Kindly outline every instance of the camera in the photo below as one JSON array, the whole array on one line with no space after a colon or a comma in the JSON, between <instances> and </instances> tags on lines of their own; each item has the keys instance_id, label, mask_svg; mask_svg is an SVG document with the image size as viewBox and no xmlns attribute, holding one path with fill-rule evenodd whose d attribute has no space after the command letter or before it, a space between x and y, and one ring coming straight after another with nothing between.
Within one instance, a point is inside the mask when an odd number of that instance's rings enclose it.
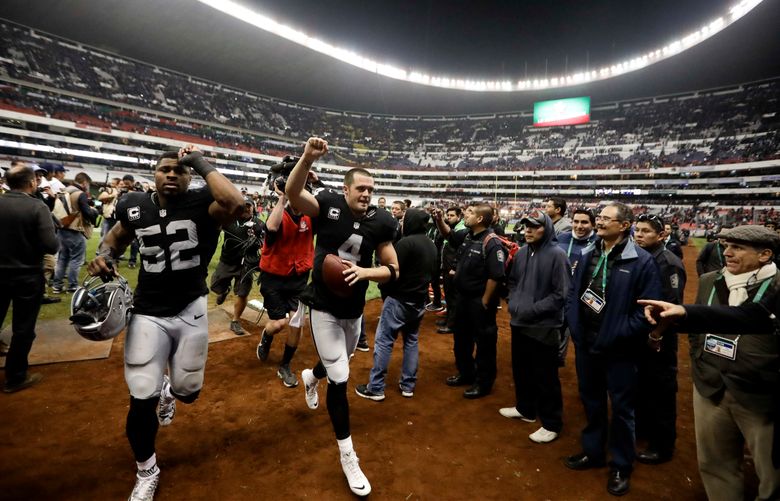
<instances>
[{"instance_id":1,"label":"camera","mask_svg":"<svg viewBox=\"0 0 780 501\"><path fill-rule=\"evenodd\" d=\"M267 177L267 187L269 191L274 192L274 187L278 187L280 191L284 192L286 187L286 182L289 175L299 160L299 157L289 155L283 157L282 161L272 166ZM308 179L305 188L307 191L311 192L316 188L326 187L321 181L312 182Z\"/></svg>"}]
</instances>

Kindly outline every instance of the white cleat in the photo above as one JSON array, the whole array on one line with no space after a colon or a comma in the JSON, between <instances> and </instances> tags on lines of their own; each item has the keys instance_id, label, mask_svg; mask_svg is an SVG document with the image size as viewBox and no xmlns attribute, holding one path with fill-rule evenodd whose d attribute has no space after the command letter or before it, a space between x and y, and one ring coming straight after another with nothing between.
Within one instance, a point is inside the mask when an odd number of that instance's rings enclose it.
<instances>
[{"instance_id":1,"label":"white cleat","mask_svg":"<svg viewBox=\"0 0 780 501\"><path fill-rule=\"evenodd\" d=\"M153 501L154 495L159 482L159 468L155 466L152 473L145 475L146 472L139 472L136 477L136 482L128 501Z\"/></svg>"},{"instance_id":2,"label":"white cleat","mask_svg":"<svg viewBox=\"0 0 780 501\"><path fill-rule=\"evenodd\" d=\"M347 479L350 488L353 493L359 496L367 496L371 491L371 487L369 481L360 468L359 464L359 460L354 451L346 454L342 454L340 459L343 471Z\"/></svg>"},{"instance_id":3,"label":"white cleat","mask_svg":"<svg viewBox=\"0 0 780 501\"><path fill-rule=\"evenodd\" d=\"M301 374L301 378L304 383L306 405L311 409L317 409L319 404L318 389L319 380L314 375L312 369L304 369Z\"/></svg>"},{"instance_id":4,"label":"white cleat","mask_svg":"<svg viewBox=\"0 0 780 501\"><path fill-rule=\"evenodd\" d=\"M163 384L158 405L157 414L160 426L167 426L171 424L175 415L176 407L176 403L175 398L172 394L170 384L170 380L168 375L164 375L163 380ZM165 397L165 395L170 395L170 397Z\"/></svg>"}]
</instances>

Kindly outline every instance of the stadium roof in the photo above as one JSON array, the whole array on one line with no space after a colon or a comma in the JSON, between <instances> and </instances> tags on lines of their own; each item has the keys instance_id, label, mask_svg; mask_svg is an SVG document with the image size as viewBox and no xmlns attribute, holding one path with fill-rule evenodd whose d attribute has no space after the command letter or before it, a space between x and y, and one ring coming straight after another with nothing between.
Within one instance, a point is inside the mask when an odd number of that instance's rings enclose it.
<instances>
[{"instance_id":1,"label":"stadium roof","mask_svg":"<svg viewBox=\"0 0 780 501\"><path fill-rule=\"evenodd\" d=\"M16 22L150 63L274 97L338 109L397 114L459 114L528 109L534 100L590 94L596 102L663 94L725 85L780 75L780 38L776 34L780 2L766 1L721 33L681 54L638 71L608 80L568 89L514 93L456 91L427 87L373 74L315 52L219 12L195 0L3 0L0 16ZM425 2L369 2L353 0L314 2L303 0L244 0L243 4L330 43L397 66L436 73L500 79L550 74L613 63L668 43L729 10L738 0L650 0L585 2L574 0L535 2L429 0Z\"/></svg>"}]
</instances>

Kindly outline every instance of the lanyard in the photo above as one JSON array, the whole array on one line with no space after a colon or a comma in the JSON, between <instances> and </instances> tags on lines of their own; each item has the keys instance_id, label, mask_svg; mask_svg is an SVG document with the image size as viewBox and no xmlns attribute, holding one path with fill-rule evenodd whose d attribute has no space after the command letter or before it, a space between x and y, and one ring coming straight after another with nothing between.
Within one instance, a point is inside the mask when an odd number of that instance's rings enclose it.
<instances>
[{"instance_id":1,"label":"lanyard","mask_svg":"<svg viewBox=\"0 0 780 501\"><path fill-rule=\"evenodd\" d=\"M764 280L756 295L754 297L752 301L756 303L760 302L769 286L773 282L774 276ZM709 296L708 302L708 306L711 306L715 293L715 286L714 283Z\"/></svg>"},{"instance_id":2,"label":"lanyard","mask_svg":"<svg viewBox=\"0 0 780 501\"><path fill-rule=\"evenodd\" d=\"M569 243L567 253L567 257L570 257L571 252L574 239L573 234L572 237Z\"/></svg>"},{"instance_id":3,"label":"lanyard","mask_svg":"<svg viewBox=\"0 0 780 501\"><path fill-rule=\"evenodd\" d=\"M591 282L592 284L592 280L595 279L601 269L602 263L604 266L602 273L602 294L606 294L607 272L608 267L606 262L608 253L602 253L593 272Z\"/></svg>"}]
</instances>

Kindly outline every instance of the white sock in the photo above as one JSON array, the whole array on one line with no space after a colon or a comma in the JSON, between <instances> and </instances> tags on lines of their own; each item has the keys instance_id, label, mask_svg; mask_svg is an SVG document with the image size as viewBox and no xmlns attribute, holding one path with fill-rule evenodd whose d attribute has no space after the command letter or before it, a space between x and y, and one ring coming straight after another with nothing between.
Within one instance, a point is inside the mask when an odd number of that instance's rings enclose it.
<instances>
[{"instance_id":1,"label":"white sock","mask_svg":"<svg viewBox=\"0 0 780 501\"><path fill-rule=\"evenodd\" d=\"M157 463L156 460L156 453L153 453L152 456L143 462L137 462L137 467L139 472L143 472L155 469Z\"/></svg>"},{"instance_id":2,"label":"white sock","mask_svg":"<svg viewBox=\"0 0 780 501\"><path fill-rule=\"evenodd\" d=\"M347 439L337 440L337 441L340 452L343 455L354 453L353 445L352 440L350 435Z\"/></svg>"}]
</instances>

